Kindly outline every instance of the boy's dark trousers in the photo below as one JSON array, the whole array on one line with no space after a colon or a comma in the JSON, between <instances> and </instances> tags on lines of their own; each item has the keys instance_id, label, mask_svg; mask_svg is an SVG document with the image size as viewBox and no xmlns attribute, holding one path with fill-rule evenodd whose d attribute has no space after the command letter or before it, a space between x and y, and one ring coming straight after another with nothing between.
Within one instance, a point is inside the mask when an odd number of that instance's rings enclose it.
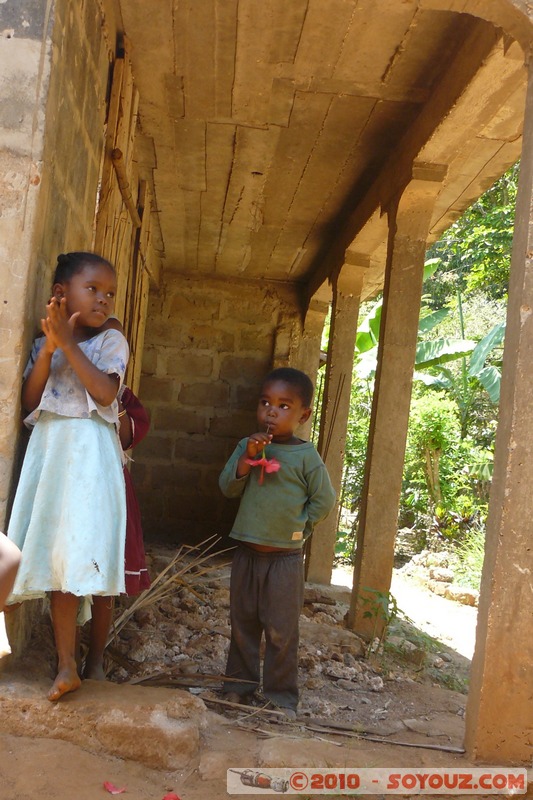
<instances>
[{"instance_id":1,"label":"boy's dark trousers","mask_svg":"<svg viewBox=\"0 0 533 800\"><path fill-rule=\"evenodd\" d=\"M225 682L224 692L235 692L243 696L252 693L260 684L260 653L261 635L265 633L266 646L263 667L263 693L274 705L296 710L298 702L298 666L299 618L303 604L304 578L302 549L263 553L241 544L233 556L230 587L230 605L231 639L225 676L240 678L251 683Z\"/></svg>"}]
</instances>

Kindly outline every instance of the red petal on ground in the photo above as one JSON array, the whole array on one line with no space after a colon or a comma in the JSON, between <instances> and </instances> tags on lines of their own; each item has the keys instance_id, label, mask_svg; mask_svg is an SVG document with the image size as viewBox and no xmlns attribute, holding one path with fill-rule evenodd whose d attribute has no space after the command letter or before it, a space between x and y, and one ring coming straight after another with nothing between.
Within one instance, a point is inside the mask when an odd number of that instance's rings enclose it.
<instances>
[{"instance_id":1,"label":"red petal on ground","mask_svg":"<svg viewBox=\"0 0 533 800\"><path fill-rule=\"evenodd\" d=\"M106 781L103 784L104 789L108 792L113 795L122 793L126 792L126 788L120 788L116 787L113 783Z\"/></svg>"},{"instance_id":2,"label":"red petal on ground","mask_svg":"<svg viewBox=\"0 0 533 800\"><path fill-rule=\"evenodd\" d=\"M168 793L170 794L166 794L162 799L163 800L180 800L179 796L174 793Z\"/></svg>"}]
</instances>

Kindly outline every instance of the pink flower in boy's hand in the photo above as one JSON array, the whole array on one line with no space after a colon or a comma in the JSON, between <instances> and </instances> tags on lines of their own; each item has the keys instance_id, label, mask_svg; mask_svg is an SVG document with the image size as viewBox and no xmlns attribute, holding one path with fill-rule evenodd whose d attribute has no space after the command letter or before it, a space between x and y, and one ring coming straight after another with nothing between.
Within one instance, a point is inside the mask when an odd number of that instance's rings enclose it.
<instances>
[{"instance_id":1,"label":"pink flower in boy's hand","mask_svg":"<svg viewBox=\"0 0 533 800\"><path fill-rule=\"evenodd\" d=\"M265 459L264 469L268 473L273 473L278 471L281 469L281 465L279 461L274 458L269 459Z\"/></svg>"},{"instance_id":2,"label":"pink flower in boy's hand","mask_svg":"<svg viewBox=\"0 0 533 800\"><path fill-rule=\"evenodd\" d=\"M254 466L261 466L261 474L258 481L259 485L263 485L264 473L273 473L278 471L281 467L280 462L274 458L268 459L265 455L264 450L261 458L257 459L246 459L244 463Z\"/></svg>"}]
</instances>

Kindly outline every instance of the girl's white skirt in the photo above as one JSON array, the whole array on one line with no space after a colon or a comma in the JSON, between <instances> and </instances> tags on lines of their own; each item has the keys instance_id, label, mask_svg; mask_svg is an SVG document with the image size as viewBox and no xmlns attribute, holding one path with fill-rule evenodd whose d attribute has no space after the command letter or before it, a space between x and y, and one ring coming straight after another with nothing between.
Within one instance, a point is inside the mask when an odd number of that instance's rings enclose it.
<instances>
[{"instance_id":1,"label":"girl's white skirt","mask_svg":"<svg viewBox=\"0 0 533 800\"><path fill-rule=\"evenodd\" d=\"M89 419L73 418L42 412L31 435L23 465L7 533L22 551L21 564L9 603L45 596L50 591L67 592L88 600L93 595L117 595L124 592L124 551L126 520L125 489L120 447L114 426L106 422L94 412ZM84 610L78 622L87 618L87 602Z\"/></svg>"}]
</instances>

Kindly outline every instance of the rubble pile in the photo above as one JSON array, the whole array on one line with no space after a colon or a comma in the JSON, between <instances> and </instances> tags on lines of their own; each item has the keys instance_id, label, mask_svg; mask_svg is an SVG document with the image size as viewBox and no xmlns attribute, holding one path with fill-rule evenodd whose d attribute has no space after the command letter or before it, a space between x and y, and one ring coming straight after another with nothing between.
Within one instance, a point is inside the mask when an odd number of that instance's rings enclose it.
<instances>
[{"instance_id":1,"label":"rubble pile","mask_svg":"<svg viewBox=\"0 0 533 800\"><path fill-rule=\"evenodd\" d=\"M345 627L344 619L348 609L349 597L337 587L308 587L305 592L305 604L300 620L300 677L301 695L299 719L318 717L384 736L413 730L403 720L421 719L427 724L441 713L461 716L464 710L465 696L457 692L447 692L441 697L434 679L436 668L443 670L453 667L449 654L429 652L409 641L404 631L395 626L390 653L368 654L367 644ZM196 577L194 570L186 574L170 596L151 605L148 601L134 612L111 643L108 676L113 681L186 688L206 701L222 699L221 688L230 634L229 619L229 565L214 561L210 568ZM421 708L413 699L413 693L421 683L433 685L438 700L426 701ZM152 557L151 573L168 566L173 554L160 551ZM126 608L132 599L125 599L120 602Z\"/></svg>"}]
</instances>

